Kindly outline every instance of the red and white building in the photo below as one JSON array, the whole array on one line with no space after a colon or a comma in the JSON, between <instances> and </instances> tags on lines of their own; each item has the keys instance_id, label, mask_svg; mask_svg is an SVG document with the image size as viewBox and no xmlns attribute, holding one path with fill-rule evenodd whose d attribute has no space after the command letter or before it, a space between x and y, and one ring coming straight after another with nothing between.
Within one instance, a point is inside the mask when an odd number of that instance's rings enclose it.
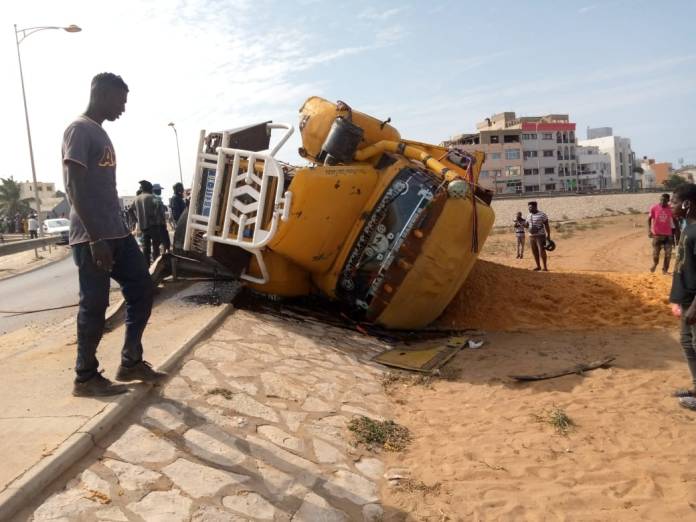
<instances>
[{"instance_id":1,"label":"red and white building","mask_svg":"<svg viewBox=\"0 0 696 522\"><path fill-rule=\"evenodd\" d=\"M502 112L494 115L477 124L477 133L457 135L443 144L457 147L469 151L480 150L486 153L486 159L481 169L480 183L502 194L508 193L591 190L601 190L601 176L586 176L586 172L579 169L576 135L576 123L570 122L567 114L551 114L543 116L516 117L515 112Z\"/></svg>"}]
</instances>

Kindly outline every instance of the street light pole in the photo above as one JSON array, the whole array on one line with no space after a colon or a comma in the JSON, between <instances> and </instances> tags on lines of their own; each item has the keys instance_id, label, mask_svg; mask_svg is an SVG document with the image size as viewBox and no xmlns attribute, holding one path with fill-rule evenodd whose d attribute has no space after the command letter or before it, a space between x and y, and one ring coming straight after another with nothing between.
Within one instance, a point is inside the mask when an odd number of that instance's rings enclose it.
<instances>
[{"instance_id":1,"label":"street light pole","mask_svg":"<svg viewBox=\"0 0 696 522\"><path fill-rule=\"evenodd\" d=\"M64 27L47 26L27 28L18 30L16 24L14 24L15 35L22 92L27 134L29 149L31 165L34 197L37 210L37 217L39 230L38 231L39 236L43 236L43 232L41 211L36 174L30 126L27 104L20 50L20 43L30 35L41 30L56 29L62 29L68 32L78 32L82 29L75 25Z\"/></svg>"},{"instance_id":2,"label":"street light pole","mask_svg":"<svg viewBox=\"0 0 696 522\"><path fill-rule=\"evenodd\" d=\"M180 152L179 144L178 135L175 125L172 121L167 125L172 128L175 134L175 137L177 148L178 163L180 175L180 181L183 186L183 179L181 163Z\"/></svg>"}]
</instances>

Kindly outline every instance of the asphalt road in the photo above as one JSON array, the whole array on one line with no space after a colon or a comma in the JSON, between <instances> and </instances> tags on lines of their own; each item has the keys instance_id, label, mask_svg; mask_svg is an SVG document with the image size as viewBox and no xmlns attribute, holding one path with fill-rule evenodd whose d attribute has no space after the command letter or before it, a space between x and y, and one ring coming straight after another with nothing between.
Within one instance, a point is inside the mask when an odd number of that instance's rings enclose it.
<instances>
[{"instance_id":1,"label":"asphalt road","mask_svg":"<svg viewBox=\"0 0 696 522\"><path fill-rule=\"evenodd\" d=\"M72 255L56 263L50 264L36 270L0 281L0 311L24 311L56 307L78 303L78 288L77 269L72 260ZM77 308L73 307L59 310L20 315L0 313L0 335L31 325L42 326L62 321L76 314Z\"/></svg>"}]
</instances>

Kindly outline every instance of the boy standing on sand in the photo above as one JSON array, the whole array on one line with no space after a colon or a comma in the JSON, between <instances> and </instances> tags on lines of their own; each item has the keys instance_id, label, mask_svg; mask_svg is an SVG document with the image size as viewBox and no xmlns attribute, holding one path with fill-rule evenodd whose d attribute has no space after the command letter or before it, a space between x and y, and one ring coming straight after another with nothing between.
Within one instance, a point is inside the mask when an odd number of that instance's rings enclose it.
<instances>
[{"instance_id":1,"label":"boy standing on sand","mask_svg":"<svg viewBox=\"0 0 696 522\"><path fill-rule=\"evenodd\" d=\"M517 244L517 259L523 259L525 239L525 220L522 215L522 212L517 212L516 218L513 222L514 230L516 238Z\"/></svg>"},{"instance_id":2,"label":"boy standing on sand","mask_svg":"<svg viewBox=\"0 0 696 522\"><path fill-rule=\"evenodd\" d=\"M662 194L659 204L655 204L650 208L648 222L649 236L652 240L653 256L653 264L650 271L654 273L659 263L660 251L664 248L664 259L662 273L667 275L670 262L675 231L673 214L669 204L670 198L669 194Z\"/></svg>"},{"instance_id":3,"label":"boy standing on sand","mask_svg":"<svg viewBox=\"0 0 696 522\"><path fill-rule=\"evenodd\" d=\"M682 229L679 240L670 296L670 302L680 305L681 315L681 344L692 379L692 389L678 390L672 395L678 398L681 405L686 408L696 411L696 241L696 184L688 183L677 188L674 192L671 203L674 218L682 220Z\"/></svg>"}]
</instances>

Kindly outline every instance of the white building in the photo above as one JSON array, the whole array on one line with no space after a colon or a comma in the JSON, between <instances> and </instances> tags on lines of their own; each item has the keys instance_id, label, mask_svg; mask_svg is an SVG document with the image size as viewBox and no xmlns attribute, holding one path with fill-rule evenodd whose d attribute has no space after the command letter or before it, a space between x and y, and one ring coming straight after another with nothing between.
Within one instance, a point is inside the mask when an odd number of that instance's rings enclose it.
<instances>
[{"instance_id":1,"label":"white building","mask_svg":"<svg viewBox=\"0 0 696 522\"><path fill-rule=\"evenodd\" d=\"M599 147L595 146L579 146L576 148L577 160L577 177L578 189L582 191L592 191L605 189L611 185L611 161L609 155L600 151Z\"/></svg>"},{"instance_id":2,"label":"white building","mask_svg":"<svg viewBox=\"0 0 696 522\"><path fill-rule=\"evenodd\" d=\"M649 160L645 157L641 162L641 167L644 173L640 174L641 184L641 188L657 188L656 174L653 169L654 160Z\"/></svg>"},{"instance_id":3,"label":"white building","mask_svg":"<svg viewBox=\"0 0 696 522\"><path fill-rule=\"evenodd\" d=\"M633 171L634 165L634 154L631 148L631 144L630 139L612 135L583 140L579 140L578 145L586 147L598 147L600 151L609 155L611 167L611 183L609 188L624 190L630 190L636 187L636 177ZM592 135L592 129L588 129L588 135Z\"/></svg>"},{"instance_id":4,"label":"white building","mask_svg":"<svg viewBox=\"0 0 696 522\"><path fill-rule=\"evenodd\" d=\"M47 182L37 182L38 196L40 202L42 218L53 217L52 211L64 200L64 196L58 196L56 192L55 184ZM36 211L37 208L33 182L27 181L25 182L18 182L20 193L20 199L26 200L30 208Z\"/></svg>"}]
</instances>

